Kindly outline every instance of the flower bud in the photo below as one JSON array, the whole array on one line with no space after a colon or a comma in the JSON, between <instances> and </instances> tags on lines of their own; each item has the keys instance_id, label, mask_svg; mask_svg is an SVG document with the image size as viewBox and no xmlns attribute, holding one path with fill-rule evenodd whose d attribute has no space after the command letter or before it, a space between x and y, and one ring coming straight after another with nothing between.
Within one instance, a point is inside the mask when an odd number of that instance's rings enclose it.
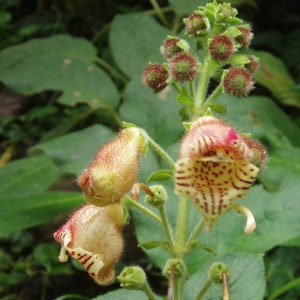
<instances>
[{"instance_id":1,"label":"flower bud","mask_svg":"<svg viewBox=\"0 0 300 300\"><path fill-rule=\"evenodd\" d=\"M180 41L180 39L176 37L171 37L171 36L166 39L165 39L162 46L161 47L161 51L165 58L169 59L181 52L183 52L182 48L178 46L178 44Z\"/></svg>"},{"instance_id":2,"label":"flower bud","mask_svg":"<svg viewBox=\"0 0 300 300\"><path fill-rule=\"evenodd\" d=\"M259 67L259 58L257 58L257 57L253 55L250 55L246 57L249 59L249 63L245 64L244 66L249 73L253 75L258 69Z\"/></svg>"},{"instance_id":3,"label":"flower bud","mask_svg":"<svg viewBox=\"0 0 300 300\"><path fill-rule=\"evenodd\" d=\"M143 152L145 142L143 137L138 129L133 127L134 128L127 128L121 131L116 138L104 145L100 150L88 168L78 178L78 185L82 188L84 199L88 202L98 206L105 206L119 202L122 196L129 191L135 182L137 176L139 155Z\"/></svg>"},{"instance_id":4,"label":"flower bud","mask_svg":"<svg viewBox=\"0 0 300 300\"><path fill-rule=\"evenodd\" d=\"M187 275L187 272L186 267L183 261L179 259L175 258L171 258L173 259L168 259L164 267L162 272L165 277L169 278L173 271L173 273L174 278L182 278L186 279Z\"/></svg>"},{"instance_id":5,"label":"flower bud","mask_svg":"<svg viewBox=\"0 0 300 300\"><path fill-rule=\"evenodd\" d=\"M223 263L217 262L213 264L212 264L209 269L208 274L209 277L212 282L218 284L223 283L223 275L225 272L227 279L228 280L229 280L231 275L230 276L230 271L229 267L225 264Z\"/></svg>"},{"instance_id":6,"label":"flower bud","mask_svg":"<svg viewBox=\"0 0 300 300\"><path fill-rule=\"evenodd\" d=\"M188 53L179 53L170 60L170 73L172 77L174 80L184 82L193 80L197 74L198 69L197 65L197 61L195 57L192 54Z\"/></svg>"},{"instance_id":7,"label":"flower bud","mask_svg":"<svg viewBox=\"0 0 300 300\"><path fill-rule=\"evenodd\" d=\"M219 62L225 62L229 60L232 56L235 50L234 43L229 36L225 35L217 35L210 41L209 46L209 50L211 57L215 60Z\"/></svg>"},{"instance_id":8,"label":"flower bud","mask_svg":"<svg viewBox=\"0 0 300 300\"><path fill-rule=\"evenodd\" d=\"M61 251L59 257L60 262L65 262L69 259L65 252L67 251L74 259L78 260L89 273L89 274L99 285L107 285L113 283L115 279L115 275L114 266L121 256L123 252L124 244L121 232L121 228L124 224L124 220L123 209L117 204L106 207L99 207L88 204L78 209L71 217L67 223L54 233L54 237L57 242L61 244Z\"/></svg>"},{"instance_id":9,"label":"flower bud","mask_svg":"<svg viewBox=\"0 0 300 300\"><path fill-rule=\"evenodd\" d=\"M146 202L157 208L161 207L167 200L167 195L166 191L163 186L159 185L155 185L150 187L151 191L153 192L154 196L148 195L146 197Z\"/></svg>"},{"instance_id":10,"label":"flower bud","mask_svg":"<svg viewBox=\"0 0 300 300\"><path fill-rule=\"evenodd\" d=\"M237 97L242 97L248 95L251 90L253 89L254 83L253 79L250 73L244 68L236 67L232 67L231 69L227 70L224 71L223 80L223 86L226 92Z\"/></svg>"},{"instance_id":11,"label":"flower bud","mask_svg":"<svg viewBox=\"0 0 300 300\"><path fill-rule=\"evenodd\" d=\"M224 122L214 117L206 116L195 120L183 138L180 147L180 153L179 158L175 165L175 193L192 199L196 207L204 217L207 231L211 229L214 223L220 216L231 208L234 199L240 199L244 197L251 186L260 170L259 167L263 167L263 162L257 166L252 163L256 156L255 151L261 151L261 161L265 160L266 153L253 142L239 135L234 129Z\"/></svg>"},{"instance_id":12,"label":"flower bud","mask_svg":"<svg viewBox=\"0 0 300 300\"><path fill-rule=\"evenodd\" d=\"M155 91L159 91L163 89L167 85L168 73L163 67L161 64L156 63L150 65L144 69L143 73L142 78L143 83L149 87L151 89Z\"/></svg>"},{"instance_id":13,"label":"flower bud","mask_svg":"<svg viewBox=\"0 0 300 300\"><path fill-rule=\"evenodd\" d=\"M241 26L237 26L236 28L240 31L240 36L239 34L236 38L235 36L236 43L237 42L242 46L240 47L248 48L253 38L253 34L249 25L245 25Z\"/></svg>"},{"instance_id":14,"label":"flower bud","mask_svg":"<svg viewBox=\"0 0 300 300\"><path fill-rule=\"evenodd\" d=\"M186 27L186 31L189 35L193 37L200 36L207 34L210 28L210 24L208 18L206 18L204 14L200 12L195 11L195 12L191 14L188 18L184 19L184 22Z\"/></svg>"},{"instance_id":15,"label":"flower bud","mask_svg":"<svg viewBox=\"0 0 300 300\"><path fill-rule=\"evenodd\" d=\"M119 280L121 287L128 289L136 290L141 289L145 286L146 282L147 282L145 273L143 269L141 267L137 266L131 266L133 267L128 267L124 268L120 275L116 278Z\"/></svg>"},{"instance_id":16,"label":"flower bud","mask_svg":"<svg viewBox=\"0 0 300 300\"><path fill-rule=\"evenodd\" d=\"M231 21L236 17L238 13L237 9L231 7L231 4L226 2L224 3L217 4L217 10L215 18L216 18L216 23L226 23Z\"/></svg>"}]
</instances>

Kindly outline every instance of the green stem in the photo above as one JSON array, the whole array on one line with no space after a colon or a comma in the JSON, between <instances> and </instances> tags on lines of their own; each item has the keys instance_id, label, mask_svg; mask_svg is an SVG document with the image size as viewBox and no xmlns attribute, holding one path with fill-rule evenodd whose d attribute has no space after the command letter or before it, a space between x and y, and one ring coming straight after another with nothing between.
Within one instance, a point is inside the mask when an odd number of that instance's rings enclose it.
<instances>
[{"instance_id":1,"label":"green stem","mask_svg":"<svg viewBox=\"0 0 300 300\"><path fill-rule=\"evenodd\" d=\"M217 98L222 92L222 88L223 88L222 82L220 82L218 86L215 89L210 95L207 99L205 103L202 108L202 113L205 113L209 107Z\"/></svg>"},{"instance_id":2,"label":"green stem","mask_svg":"<svg viewBox=\"0 0 300 300\"><path fill-rule=\"evenodd\" d=\"M162 219L157 215L149 209L144 206L138 202L132 199L128 196L126 196L122 198L122 201L131 206L134 206L144 213L151 217L153 219L160 224L162 224Z\"/></svg>"},{"instance_id":3,"label":"green stem","mask_svg":"<svg viewBox=\"0 0 300 300\"><path fill-rule=\"evenodd\" d=\"M175 241L174 238L174 234L172 229L169 223L166 212L165 207L163 204L159 209L161 217L163 227L168 239L170 242L171 250L175 249L174 248Z\"/></svg>"},{"instance_id":4,"label":"green stem","mask_svg":"<svg viewBox=\"0 0 300 300\"><path fill-rule=\"evenodd\" d=\"M156 299L155 295L152 290L148 283L146 283L143 288L143 290L147 296L149 300L154 300Z\"/></svg>"},{"instance_id":5,"label":"green stem","mask_svg":"<svg viewBox=\"0 0 300 300\"><path fill-rule=\"evenodd\" d=\"M98 57L96 57L96 63L97 63L112 74L112 75L121 80L124 84L128 82L128 79L123 75L116 69L109 64L104 60Z\"/></svg>"},{"instance_id":6,"label":"green stem","mask_svg":"<svg viewBox=\"0 0 300 300\"><path fill-rule=\"evenodd\" d=\"M195 300L201 300L204 295L210 286L212 282L209 280L207 280L204 285L194 299Z\"/></svg>"},{"instance_id":7,"label":"green stem","mask_svg":"<svg viewBox=\"0 0 300 300\"><path fill-rule=\"evenodd\" d=\"M146 132L144 133L147 138L147 140L152 148L164 159L169 166L173 169L175 168L175 164L171 157L168 154L160 145L158 145Z\"/></svg>"},{"instance_id":8,"label":"green stem","mask_svg":"<svg viewBox=\"0 0 300 300\"><path fill-rule=\"evenodd\" d=\"M150 2L152 5L158 16L163 24L167 27L169 27L170 26L167 21L161 9L156 0L150 0Z\"/></svg>"},{"instance_id":9,"label":"green stem","mask_svg":"<svg viewBox=\"0 0 300 300\"><path fill-rule=\"evenodd\" d=\"M267 300L271 300L276 299L281 295L294 288L298 287L300 284L300 277L299 277L295 279L286 284L277 290L268 297Z\"/></svg>"},{"instance_id":10,"label":"green stem","mask_svg":"<svg viewBox=\"0 0 300 300\"><path fill-rule=\"evenodd\" d=\"M198 234L199 234L203 227L205 223L204 222L204 218L202 218L190 236L187 243L188 246L196 239Z\"/></svg>"}]
</instances>

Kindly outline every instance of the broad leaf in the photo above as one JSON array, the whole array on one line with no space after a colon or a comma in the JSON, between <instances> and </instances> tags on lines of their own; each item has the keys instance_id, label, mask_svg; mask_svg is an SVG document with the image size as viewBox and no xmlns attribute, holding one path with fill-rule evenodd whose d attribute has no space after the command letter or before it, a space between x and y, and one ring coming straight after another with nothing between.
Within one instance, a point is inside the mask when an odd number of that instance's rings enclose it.
<instances>
[{"instance_id":1,"label":"broad leaf","mask_svg":"<svg viewBox=\"0 0 300 300\"><path fill-rule=\"evenodd\" d=\"M197 9L198 6L203 6L208 2L210 2L210 0L169 0L169 2L171 6L177 15L181 16L190 13L196 9Z\"/></svg>"},{"instance_id":2,"label":"broad leaf","mask_svg":"<svg viewBox=\"0 0 300 300\"><path fill-rule=\"evenodd\" d=\"M0 80L11 89L23 94L28 95L48 90L55 90L63 93L58 101L63 104L70 105L74 105L79 102L83 102L87 103L92 107L97 108L105 106L116 107L118 103L118 93L116 88L107 74L95 65L96 55L96 50L93 45L86 40L81 38L76 38L66 35L58 35L47 38L39 39L34 39L22 44L5 49L0 52Z\"/></svg>"},{"instance_id":3,"label":"broad leaf","mask_svg":"<svg viewBox=\"0 0 300 300\"><path fill-rule=\"evenodd\" d=\"M99 148L116 135L112 130L102 125L94 125L83 130L71 133L34 147L30 151L42 150L45 153L65 172L77 175L84 169L88 167L89 164L93 159Z\"/></svg>"},{"instance_id":4,"label":"broad leaf","mask_svg":"<svg viewBox=\"0 0 300 300\"><path fill-rule=\"evenodd\" d=\"M0 237L8 234L13 231L26 228L44 223L53 219L61 213L65 213L72 210L77 206L82 203L82 198L80 193L54 192L46 192L24 196L22 194L17 197L9 197L1 198L0 223Z\"/></svg>"},{"instance_id":5,"label":"broad leaf","mask_svg":"<svg viewBox=\"0 0 300 300\"><path fill-rule=\"evenodd\" d=\"M149 299L144 292L140 291L130 290L123 289L120 289L113 291L97 297L92 299L93 300L122 300L126 299L135 300L147 300Z\"/></svg>"},{"instance_id":6,"label":"broad leaf","mask_svg":"<svg viewBox=\"0 0 300 300\"><path fill-rule=\"evenodd\" d=\"M137 76L141 76L143 70L147 65L148 62L162 62L163 58L160 52L160 47L163 41L171 32L157 23L151 16L144 14L128 14L126 15L117 15L113 21L110 33L110 46L115 60L121 70L127 75L132 78Z\"/></svg>"}]
</instances>

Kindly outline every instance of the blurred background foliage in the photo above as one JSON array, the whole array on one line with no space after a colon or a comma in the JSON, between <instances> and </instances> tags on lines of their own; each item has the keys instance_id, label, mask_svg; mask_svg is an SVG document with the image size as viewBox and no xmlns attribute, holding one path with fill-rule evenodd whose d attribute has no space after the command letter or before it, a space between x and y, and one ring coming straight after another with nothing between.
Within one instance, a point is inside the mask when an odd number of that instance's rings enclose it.
<instances>
[{"instance_id":1,"label":"blurred background foliage","mask_svg":"<svg viewBox=\"0 0 300 300\"><path fill-rule=\"evenodd\" d=\"M176 94L172 91L165 94L154 94L141 85L140 74L149 61L162 61L158 47L168 34L181 34L183 17L207 0L162 0L157 2L161 10L157 11L155 1L145 0L1 0L0 5L0 253L0 297L5 300L22 299L91 299L117 288L118 284L105 288L96 286L86 273L77 270L82 268L74 263L60 264L57 259L59 249L52 239L52 233L63 223L69 212L83 202L74 178L86 167L99 147L113 136L123 120L135 123L145 129L176 158L176 143L182 133L179 112L180 106L175 100ZM225 258L232 262L255 262L256 270L265 275L258 279L257 292L252 299L294 299L300 299L300 270L299 266L300 240L299 216L300 150L300 17L300 6L296 1L231 0L232 5L238 8L240 17L252 25L255 37L250 51L261 58L261 67L256 76L256 88L248 99L240 100L227 96L220 97L220 101L228 106L228 115L222 117L242 130L249 131L266 145L270 154L269 164L247 199L247 205L257 212L263 235L250 236L236 245L235 250L255 256L254 260L243 256ZM118 268L125 264L141 264L148 272L150 281L157 293L165 293L167 282L159 273L163 256L160 252L139 250L134 232L134 225L130 224L124 232L127 246L123 259ZM222 256L241 235L235 231L229 214L216 228L213 236L220 236L221 243L207 239L220 249ZM142 164L140 178L144 181L152 171L161 166L156 157L150 155ZM151 223L143 222L142 217L135 213L137 239L141 244ZM125 291L118 291L100 299L143 299L138 291L127 295ZM204 266L207 256L200 258L190 258L191 273ZM191 291L197 280L194 275L189 284ZM250 299L238 294L233 299ZM261 253L265 253L264 262L260 261ZM228 232L222 232L225 223Z\"/></svg>"}]
</instances>

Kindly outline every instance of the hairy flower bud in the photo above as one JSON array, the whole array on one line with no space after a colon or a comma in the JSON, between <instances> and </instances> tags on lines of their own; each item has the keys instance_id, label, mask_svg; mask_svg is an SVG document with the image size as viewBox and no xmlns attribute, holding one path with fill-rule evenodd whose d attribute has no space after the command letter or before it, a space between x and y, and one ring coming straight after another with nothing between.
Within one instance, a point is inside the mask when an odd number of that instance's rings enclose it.
<instances>
[{"instance_id":1,"label":"hairy flower bud","mask_svg":"<svg viewBox=\"0 0 300 300\"><path fill-rule=\"evenodd\" d=\"M151 89L155 91L159 91L163 89L167 85L166 81L167 81L169 75L167 71L165 70L161 64L156 63L150 65L145 68L143 72L142 79L143 83L149 87Z\"/></svg>"},{"instance_id":2,"label":"hairy flower bud","mask_svg":"<svg viewBox=\"0 0 300 300\"><path fill-rule=\"evenodd\" d=\"M260 148L240 135L231 127L217 118L207 116L196 119L182 140L180 148L180 155L175 167L175 193L192 199L196 207L204 217L207 230L209 230L220 216L231 208L234 199L240 199L244 197L254 181L260 169L264 164L262 163L257 166L252 163L252 160L259 156L261 161L265 160L266 154L262 147Z\"/></svg>"},{"instance_id":3,"label":"hairy flower bud","mask_svg":"<svg viewBox=\"0 0 300 300\"><path fill-rule=\"evenodd\" d=\"M216 262L210 266L208 273L208 275L211 281L217 284L222 283L223 281L223 275L225 272L227 279L228 280L229 280L231 275L230 273L230 269L229 268L226 264L218 262Z\"/></svg>"},{"instance_id":4,"label":"hairy flower bud","mask_svg":"<svg viewBox=\"0 0 300 300\"><path fill-rule=\"evenodd\" d=\"M71 217L67 223L54 233L54 237L57 242L61 244L61 251L59 257L60 262L65 262L69 259L65 252L67 251L74 259L78 260L89 273L89 274L99 285L107 285L113 283L115 279L114 265L120 258L123 252L124 245L121 233L121 229L124 224L123 208L117 204L104 207L99 207L88 204L78 209Z\"/></svg>"},{"instance_id":5,"label":"hairy flower bud","mask_svg":"<svg viewBox=\"0 0 300 300\"><path fill-rule=\"evenodd\" d=\"M232 56L235 50L234 43L230 37L226 35L217 35L210 41L209 46L209 50L211 57L215 60L219 62L225 62L229 60Z\"/></svg>"},{"instance_id":6,"label":"hairy flower bud","mask_svg":"<svg viewBox=\"0 0 300 300\"><path fill-rule=\"evenodd\" d=\"M242 26L237 26L236 28L240 31L240 35L239 35L235 38L236 42L238 42L242 47L247 48L248 48L253 38L253 34L249 25L244 25Z\"/></svg>"},{"instance_id":7,"label":"hairy flower bud","mask_svg":"<svg viewBox=\"0 0 300 300\"><path fill-rule=\"evenodd\" d=\"M98 206L106 206L114 203L118 203L123 195L131 189L136 180L138 169L138 161L140 155L144 149L144 139L138 128L126 128L120 132L116 138L106 144L101 148L88 168L78 178L78 185L82 188L84 199L88 202Z\"/></svg>"},{"instance_id":8,"label":"hairy flower bud","mask_svg":"<svg viewBox=\"0 0 300 300\"><path fill-rule=\"evenodd\" d=\"M166 39L165 39L161 47L161 51L165 58L169 59L173 57L175 55L181 52L183 52L182 48L178 46L178 44L180 41L180 39L176 37L171 37L171 36Z\"/></svg>"},{"instance_id":9,"label":"hairy flower bud","mask_svg":"<svg viewBox=\"0 0 300 300\"><path fill-rule=\"evenodd\" d=\"M185 27L186 25L186 30L189 35L194 37L199 36L206 35L210 27L208 18L206 18L204 14L196 11L197 12L192 13L188 18L184 19Z\"/></svg>"},{"instance_id":10,"label":"hairy flower bud","mask_svg":"<svg viewBox=\"0 0 300 300\"><path fill-rule=\"evenodd\" d=\"M196 58L191 54L189 53L179 53L170 60L170 73L172 77L174 80L183 82L190 81L194 79L198 71L197 62Z\"/></svg>"},{"instance_id":11,"label":"hairy flower bud","mask_svg":"<svg viewBox=\"0 0 300 300\"><path fill-rule=\"evenodd\" d=\"M137 266L131 266L133 267L128 267L124 268L120 275L117 278L123 288L136 290L141 289L144 287L147 282L146 276L144 271L141 267Z\"/></svg>"},{"instance_id":12,"label":"hairy flower bud","mask_svg":"<svg viewBox=\"0 0 300 300\"><path fill-rule=\"evenodd\" d=\"M224 71L223 80L223 86L226 92L230 94L238 97L242 97L248 95L251 90L253 89L254 83L253 79L250 73L244 68L236 67L232 67L231 69L227 70Z\"/></svg>"},{"instance_id":13,"label":"hairy flower bud","mask_svg":"<svg viewBox=\"0 0 300 300\"><path fill-rule=\"evenodd\" d=\"M258 69L259 67L259 58L255 57L257 56L252 55L248 55L247 58L249 59L249 63L245 64L244 66L249 73L253 75Z\"/></svg>"}]
</instances>

